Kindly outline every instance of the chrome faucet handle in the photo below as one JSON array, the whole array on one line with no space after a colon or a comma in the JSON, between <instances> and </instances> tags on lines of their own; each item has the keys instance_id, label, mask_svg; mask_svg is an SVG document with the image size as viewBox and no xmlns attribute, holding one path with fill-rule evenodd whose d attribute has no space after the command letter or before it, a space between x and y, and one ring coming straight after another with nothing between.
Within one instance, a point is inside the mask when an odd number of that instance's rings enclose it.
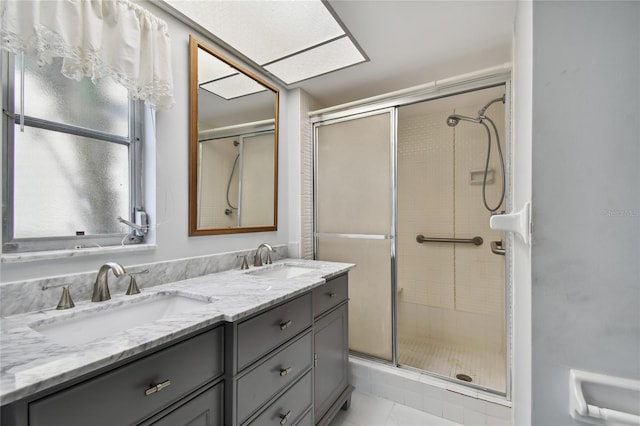
<instances>
[{"instance_id":1,"label":"chrome faucet handle","mask_svg":"<svg viewBox=\"0 0 640 426\"><path fill-rule=\"evenodd\" d=\"M60 310L69 309L75 307L75 305L70 295L69 288L71 284L69 283L65 283L63 284L54 285L46 286L41 286L43 291L53 288L62 288L62 292L61 297L55 309Z\"/></svg>"},{"instance_id":2,"label":"chrome faucet handle","mask_svg":"<svg viewBox=\"0 0 640 426\"><path fill-rule=\"evenodd\" d=\"M241 270L245 270L249 269L248 260L247 255L238 255L237 258L242 258Z\"/></svg>"},{"instance_id":3,"label":"chrome faucet handle","mask_svg":"<svg viewBox=\"0 0 640 426\"><path fill-rule=\"evenodd\" d=\"M132 295L139 294L140 290L137 284L135 277L132 275L130 275L130 280L128 288L125 294L128 295Z\"/></svg>"},{"instance_id":4,"label":"chrome faucet handle","mask_svg":"<svg viewBox=\"0 0 640 426\"><path fill-rule=\"evenodd\" d=\"M129 285L127 290L125 294L128 295L132 295L139 294L140 292L135 276L136 275L149 273L149 269L146 269L141 271L135 272L130 272L126 274L129 275L130 279Z\"/></svg>"},{"instance_id":5,"label":"chrome faucet handle","mask_svg":"<svg viewBox=\"0 0 640 426\"><path fill-rule=\"evenodd\" d=\"M63 286L63 289L61 297L56 309L59 310L69 309L75 307L75 305L70 295L69 289L69 285L65 285L67 286Z\"/></svg>"}]
</instances>

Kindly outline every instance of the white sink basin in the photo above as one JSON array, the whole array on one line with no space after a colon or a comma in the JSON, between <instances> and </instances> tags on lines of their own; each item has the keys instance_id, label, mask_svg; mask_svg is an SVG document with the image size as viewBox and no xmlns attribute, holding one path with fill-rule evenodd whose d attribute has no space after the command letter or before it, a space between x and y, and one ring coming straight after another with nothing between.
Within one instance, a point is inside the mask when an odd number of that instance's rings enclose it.
<instances>
[{"instance_id":1,"label":"white sink basin","mask_svg":"<svg viewBox=\"0 0 640 426\"><path fill-rule=\"evenodd\" d=\"M70 310L68 316L60 317L52 321L30 324L29 327L60 345L71 346L97 340L125 330L131 329L146 323L203 307L212 302L208 300L197 299L179 294L171 293L164 294L160 293L151 297L98 310L88 310L75 314Z\"/></svg>"},{"instance_id":2,"label":"white sink basin","mask_svg":"<svg viewBox=\"0 0 640 426\"><path fill-rule=\"evenodd\" d=\"M308 268L299 266L289 265L276 265L272 267L265 267L265 269L257 270L249 272L252 273L250 274L266 277L282 279L288 279L292 278L311 272L315 270L314 268Z\"/></svg>"}]
</instances>

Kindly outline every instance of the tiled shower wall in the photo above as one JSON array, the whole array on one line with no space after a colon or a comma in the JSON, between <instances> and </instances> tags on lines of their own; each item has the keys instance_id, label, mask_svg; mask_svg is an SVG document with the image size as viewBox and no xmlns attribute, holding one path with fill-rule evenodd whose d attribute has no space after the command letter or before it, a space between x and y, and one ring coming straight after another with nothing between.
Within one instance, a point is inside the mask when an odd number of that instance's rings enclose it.
<instances>
[{"instance_id":1,"label":"tiled shower wall","mask_svg":"<svg viewBox=\"0 0 640 426\"><path fill-rule=\"evenodd\" d=\"M231 227L237 224L237 215L235 210L231 215L225 215L226 201L226 190L229 177L233 169L234 161L240 150L232 144L237 138L231 137L226 139L205 142L201 144L201 155L200 162L203 166L198 169L202 172L198 178L200 187L204 189L200 191L198 203L200 207L198 227L208 228L215 227ZM237 207L238 203L237 191L230 191L230 202ZM231 184L231 188L238 188L238 174L236 169Z\"/></svg>"},{"instance_id":2,"label":"tiled shower wall","mask_svg":"<svg viewBox=\"0 0 640 426\"><path fill-rule=\"evenodd\" d=\"M490 242L502 239L502 233L491 231L489 227L489 213L484 207L482 199L482 185L471 181L471 172L479 172L481 180L486 158L487 140L485 128L478 124L462 122L455 128L447 127L446 117L453 112L474 117L481 105L466 108L418 115L400 109L398 135L398 291L400 336L426 338L432 340L476 346L480 349L503 353L505 332L504 257L490 253ZM500 169L496 150L494 144L490 166L494 174L494 182L486 187L489 206L495 205L500 196ZM468 238L480 235L484 241L483 245L439 243L416 243L417 234L434 237ZM499 129L504 129L504 110L501 104L492 107L490 115ZM504 150L504 136L501 141Z\"/></svg>"},{"instance_id":3,"label":"tiled shower wall","mask_svg":"<svg viewBox=\"0 0 640 426\"><path fill-rule=\"evenodd\" d=\"M273 133L264 135L246 136L244 140L244 167L241 167L239 160L234 170L234 162L239 152L239 147L234 146L234 141L240 140L240 136L235 136L201 143L200 163L207 167L200 167L199 186L202 190L198 193L200 210L198 227L207 228L221 228L237 226L238 210L234 209L230 215L225 214L225 210L229 207L227 203L227 188L229 184L229 201L234 207L238 208L238 177L242 168L242 226L262 226L273 222L273 210L261 207L273 205L273 191L268 191L270 179L274 174L273 162L263 161L271 156L274 148L273 141ZM233 176L230 183L229 176Z\"/></svg>"}]
</instances>

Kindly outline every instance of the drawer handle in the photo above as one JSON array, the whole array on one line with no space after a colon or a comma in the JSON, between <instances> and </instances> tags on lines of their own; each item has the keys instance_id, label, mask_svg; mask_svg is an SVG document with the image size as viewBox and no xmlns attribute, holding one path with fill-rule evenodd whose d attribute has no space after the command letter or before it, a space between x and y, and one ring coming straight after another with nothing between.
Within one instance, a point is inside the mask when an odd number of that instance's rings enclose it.
<instances>
[{"instance_id":1,"label":"drawer handle","mask_svg":"<svg viewBox=\"0 0 640 426\"><path fill-rule=\"evenodd\" d=\"M331 299L332 298L336 296L336 293L335 292L332 292L328 293L328 295Z\"/></svg>"},{"instance_id":2,"label":"drawer handle","mask_svg":"<svg viewBox=\"0 0 640 426\"><path fill-rule=\"evenodd\" d=\"M279 373L282 377L287 375L292 372L292 367L288 367L290 368L282 368Z\"/></svg>"},{"instance_id":3,"label":"drawer handle","mask_svg":"<svg viewBox=\"0 0 640 426\"><path fill-rule=\"evenodd\" d=\"M286 424L291 414L291 411L289 411L285 414L281 414L280 416L281 420L280 421L280 425L282 425Z\"/></svg>"},{"instance_id":4,"label":"drawer handle","mask_svg":"<svg viewBox=\"0 0 640 426\"><path fill-rule=\"evenodd\" d=\"M292 321L290 319L289 321L283 322L280 323L280 329L283 330L287 329L288 327L292 325Z\"/></svg>"},{"instance_id":5,"label":"drawer handle","mask_svg":"<svg viewBox=\"0 0 640 426\"><path fill-rule=\"evenodd\" d=\"M152 385L149 389L145 390L145 395L148 396L160 391L167 387L171 385L171 381L170 380L166 380L166 381L156 384L152 384Z\"/></svg>"}]
</instances>

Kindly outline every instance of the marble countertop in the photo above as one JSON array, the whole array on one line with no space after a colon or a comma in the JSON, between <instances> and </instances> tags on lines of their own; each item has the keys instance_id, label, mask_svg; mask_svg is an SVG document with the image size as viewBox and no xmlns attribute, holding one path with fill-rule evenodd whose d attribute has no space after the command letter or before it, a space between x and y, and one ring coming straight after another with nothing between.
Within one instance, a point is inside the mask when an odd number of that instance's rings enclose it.
<instances>
[{"instance_id":1,"label":"marble countertop","mask_svg":"<svg viewBox=\"0 0 640 426\"><path fill-rule=\"evenodd\" d=\"M111 300L97 303L87 302L76 303L76 308L60 311L52 309L10 316L1 320L0 327L0 405L4 405L94 371L222 321L232 322L296 296L322 284L328 279L346 272L353 268L353 264L292 259L284 259L262 267L252 267L248 270L236 269L143 289L141 293L133 296L113 295ZM150 322L132 325L130 329L77 345L61 345L33 330L29 325L53 322L64 316L79 316L91 312L105 310L164 294L173 293L211 302L197 309ZM278 268L284 264L309 268L309 272L287 279L278 279L254 274L260 270Z\"/></svg>"}]
</instances>

